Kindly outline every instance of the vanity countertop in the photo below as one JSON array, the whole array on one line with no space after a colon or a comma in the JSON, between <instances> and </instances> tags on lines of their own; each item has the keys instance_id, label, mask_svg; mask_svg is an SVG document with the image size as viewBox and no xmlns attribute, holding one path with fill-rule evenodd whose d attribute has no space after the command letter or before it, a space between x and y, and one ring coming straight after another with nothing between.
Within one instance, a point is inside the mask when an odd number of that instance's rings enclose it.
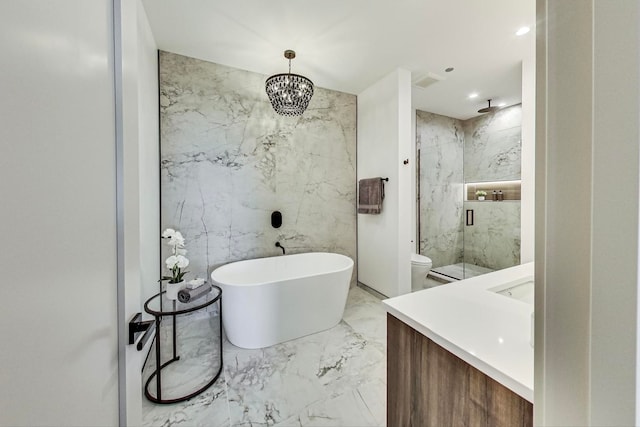
<instances>
[{"instance_id":1,"label":"vanity countertop","mask_svg":"<svg viewBox=\"0 0 640 427\"><path fill-rule=\"evenodd\" d=\"M533 262L464 280L384 300L383 303L387 312L405 323L439 345L527 400L533 403L534 351L530 344L532 305L528 303L494 292L495 288L502 289L504 284L517 283L533 277L534 269Z\"/></svg>"}]
</instances>

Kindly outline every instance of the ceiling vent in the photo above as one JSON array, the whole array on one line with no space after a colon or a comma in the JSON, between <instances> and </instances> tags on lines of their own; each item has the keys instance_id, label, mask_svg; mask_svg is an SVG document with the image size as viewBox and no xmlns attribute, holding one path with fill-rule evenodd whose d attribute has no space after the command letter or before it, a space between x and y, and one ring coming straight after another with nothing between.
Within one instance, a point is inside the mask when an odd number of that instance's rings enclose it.
<instances>
[{"instance_id":1,"label":"ceiling vent","mask_svg":"<svg viewBox=\"0 0 640 427\"><path fill-rule=\"evenodd\" d=\"M413 85L421 88L426 88L431 85L440 81L444 80L445 78L441 76L431 72L425 72L427 73L419 74L415 79L411 80Z\"/></svg>"}]
</instances>

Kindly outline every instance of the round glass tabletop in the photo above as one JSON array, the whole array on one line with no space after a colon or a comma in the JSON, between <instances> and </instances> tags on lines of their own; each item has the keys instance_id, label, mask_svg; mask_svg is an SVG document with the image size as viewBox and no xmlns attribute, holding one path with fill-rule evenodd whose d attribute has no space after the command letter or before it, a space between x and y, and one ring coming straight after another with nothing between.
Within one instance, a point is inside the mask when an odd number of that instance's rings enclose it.
<instances>
[{"instance_id":1,"label":"round glass tabletop","mask_svg":"<svg viewBox=\"0 0 640 427\"><path fill-rule=\"evenodd\" d=\"M222 292L221 288L215 285L205 284L203 286L207 286L212 289L205 295L194 300L184 303L178 300L171 300L166 297L165 291L155 295L147 300L144 305L144 309L147 313L158 316L167 315L174 315L188 313L208 306L220 300Z\"/></svg>"}]
</instances>

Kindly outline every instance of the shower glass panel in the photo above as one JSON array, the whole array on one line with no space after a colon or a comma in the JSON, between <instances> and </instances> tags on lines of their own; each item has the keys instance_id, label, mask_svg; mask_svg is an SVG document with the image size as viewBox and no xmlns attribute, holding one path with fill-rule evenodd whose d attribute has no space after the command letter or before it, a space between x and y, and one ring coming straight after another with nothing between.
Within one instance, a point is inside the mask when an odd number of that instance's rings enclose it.
<instances>
[{"instance_id":1,"label":"shower glass panel","mask_svg":"<svg viewBox=\"0 0 640 427\"><path fill-rule=\"evenodd\" d=\"M417 203L419 211L417 218L419 253L430 258L432 262L432 272L426 281L427 285L432 284L429 280L456 280L449 277L461 269L464 258L464 218L464 131L460 120L427 112L416 111L416 119L417 157L419 165L417 172L418 186ZM420 290L420 284L412 286L413 290ZM445 268L444 272L438 273L438 270Z\"/></svg>"},{"instance_id":2,"label":"shower glass panel","mask_svg":"<svg viewBox=\"0 0 640 427\"><path fill-rule=\"evenodd\" d=\"M416 114L417 162L418 251L432 260L433 266L424 286L471 277L519 264L520 260L520 175L521 107L519 104L466 120L461 120L421 111ZM481 201L482 190L487 193Z\"/></svg>"},{"instance_id":3,"label":"shower glass panel","mask_svg":"<svg viewBox=\"0 0 640 427\"><path fill-rule=\"evenodd\" d=\"M476 117L463 122L465 139L464 148L465 213L471 211L473 215L473 225L468 225L465 221L464 234L464 277L467 278L520 264L520 190L521 168L521 130L522 114L521 105L519 104ZM478 200L482 193L486 193L485 200Z\"/></svg>"}]
</instances>

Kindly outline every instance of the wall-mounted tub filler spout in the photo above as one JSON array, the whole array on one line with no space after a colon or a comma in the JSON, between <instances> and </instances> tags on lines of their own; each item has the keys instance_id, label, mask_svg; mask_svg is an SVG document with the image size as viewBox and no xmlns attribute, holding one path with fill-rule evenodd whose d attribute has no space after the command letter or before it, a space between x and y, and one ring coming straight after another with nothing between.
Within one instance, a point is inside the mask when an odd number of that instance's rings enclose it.
<instances>
[{"instance_id":1,"label":"wall-mounted tub filler spout","mask_svg":"<svg viewBox=\"0 0 640 427\"><path fill-rule=\"evenodd\" d=\"M276 241L275 246L278 247L282 249L283 255L286 253L285 250L285 248L279 243L281 242L277 242Z\"/></svg>"}]
</instances>

